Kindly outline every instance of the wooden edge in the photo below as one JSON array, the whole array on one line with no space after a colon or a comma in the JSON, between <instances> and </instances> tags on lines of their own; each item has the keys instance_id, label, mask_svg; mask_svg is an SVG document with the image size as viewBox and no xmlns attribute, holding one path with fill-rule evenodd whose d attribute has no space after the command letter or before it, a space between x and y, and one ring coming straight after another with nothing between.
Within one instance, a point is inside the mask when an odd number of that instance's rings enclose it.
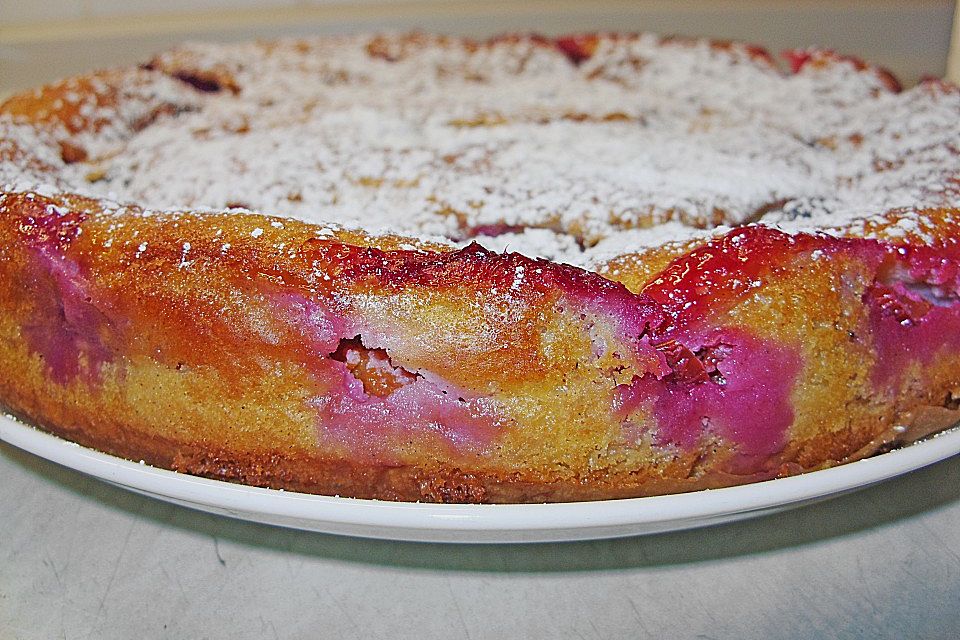
<instances>
[{"instance_id":1,"label":"wooden edge","mask_svg":"<svg viewBox=\"0 0 960 640\"><path fill-rule=\"evenodd\" d=\"M951 40L948 53L947 64L946 79L954 83L960 84L960 1L958 1L955 6L953 23L951 33Z\"/></svg>"}]
</instances>

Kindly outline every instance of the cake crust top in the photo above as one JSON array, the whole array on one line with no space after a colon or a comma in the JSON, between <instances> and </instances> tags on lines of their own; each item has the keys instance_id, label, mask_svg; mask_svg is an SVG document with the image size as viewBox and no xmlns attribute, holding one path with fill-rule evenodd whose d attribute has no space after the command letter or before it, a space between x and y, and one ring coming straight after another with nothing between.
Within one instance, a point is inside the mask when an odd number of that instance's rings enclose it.
<instances>
[{"instance_id":1,"label":"cake crust top","mask_svg":"<svg viewBox=\"0 0 960 640\"><path fill-rule=\"evenodd\" d=\"M504 36L485 41L418 34L344 36L225 45L191 44L160 54L142 68L99 72L12 98L0 108L0 182L6 191L74 192L110 203L136 203L148 210L247 211L294 218L321 225L410 238L408 246L457 247L476 240L486 247L571 263L614 278L624 255L703 241L753 221L784 230L867 234L884 213L899 210L897 226L884 233L923 234L923 210L954 205L957 191L960 91L944 82L927 82L903 92L889 72L824 50L787 51L785 68L760 47L724 42L643 35L594 34L550 39L534 35Z\"/></svg>"}]
</instances>

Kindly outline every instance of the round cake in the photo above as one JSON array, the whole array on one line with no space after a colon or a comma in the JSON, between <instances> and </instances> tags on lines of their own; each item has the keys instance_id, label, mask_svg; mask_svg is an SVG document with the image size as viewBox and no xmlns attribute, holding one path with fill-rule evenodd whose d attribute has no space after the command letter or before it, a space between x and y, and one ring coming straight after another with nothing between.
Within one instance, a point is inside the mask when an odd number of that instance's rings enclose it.
<instances>
[{"instance_id":1,"label":"round cake","mask_svg":"<svg viewBox=\"0 0 960 640\"><path fill-rule=\"evenodd\" d=\"M0 284L0 403L15 416L80 444L177 471L260 486L361 498L455 502L538 502L622 498L734 485L830 467L906 443L954 423L960 380L960 89L932 80L905 91L885 70L826 50L787 51L783 66L759 46L649 35L507 36L485 41L419 34L332 37L237 44L185 44L144 64L76 77L10 98L0 106Z\"/></svg>"}]
</instances>

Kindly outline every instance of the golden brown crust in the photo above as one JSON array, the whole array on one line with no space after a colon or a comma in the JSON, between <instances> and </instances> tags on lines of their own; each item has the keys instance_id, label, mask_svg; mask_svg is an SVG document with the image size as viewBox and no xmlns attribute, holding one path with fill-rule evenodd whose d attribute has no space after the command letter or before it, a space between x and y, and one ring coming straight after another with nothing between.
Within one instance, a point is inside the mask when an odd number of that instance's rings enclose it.
<instances>
[{"instance_id":1,"label":"golden brown crust","mask_svg":"<svg viewBox=\"0 0 960 640\"><path fill-rule=\"evenodd\" d=\"M145 266L128 260L137 247L114 235L113 248L89 254L81 247L103 243L97 217L84 222L83 242L70 247L96 275L100 291L122 291L134 306L123 311L137 344L163 344L164 358L158 360L129 346L120 361L103 366L95 383L81 379L53 386L45 363L24 341L22 327L38 299L22 235L23 219L46 209L46 204L24 199L11 208L9 196L0 231L4 236L0 273L5 281L22 283L6 289L0 301L4 313L2 363L23 373L0 382L0 395L14 412L64 437L111 453L186 472L261 486L361 497L410 500L515 502L593 499L650 495L730 485L818 468L863 457L911 436L894 427L908 426L911 415L948 397L955 386L956 359L943 360L941 372L915 379L891 412L889 401L876 401L850 387L845 423L827 420L765 463L765 470L735 473L723 469L724 454L710 456L699 450L666 458L631 459L629 465L559 473L540 464L509 466L480 464L465 470L463 459L452 464L421 457L387 463L320 453L315 450L311 424L289 419L301 399L289 383L303 384L296 366L274 382L258 377L252 386L232 377L245 370L221 323L244 324L243 316L206 314L198 296L218 295L208 284L209 277L226 278L233 268L211 261L213 270L191 276L175 270L176 252L163 250L164 234L173 228L160 218L130 219L130 237L148 234L157 251ZM241 243L250 226L263 223L240 216L224 219L177 217L177 241L189 237L200 252L213 224L244 253L239 273L275 273L282 268L275 257ZM798 424L808 416L829 416L835 407L832 396L816 394L799 407ZM829 368L848 362L847 352L841 343L827 349ZM799 279L814 291L829 288L806 272ZM290 243L297 237L297 224L276 232ZM788 324L809 337L802 314ZM550 407L539 408L534 420L548 419ZM245 351L250 352L252 335L239 337ZM741 319L749 318L749 306L740 306ZM82 210L91 203L75 200L73 207ZM575 403L563 419L582 411ZM285 271L284 281L295 282L294 272ZM211 309L221 304L215 297L207 302ZM529 436L535 425L527 424L523 435ZM238 313L254 311L246 302ZM116 311L119 300L104 305ZM305 226L302 242L311 242ZM216 354L226 349L226 361Z\"/></svg>"}]
</instances>

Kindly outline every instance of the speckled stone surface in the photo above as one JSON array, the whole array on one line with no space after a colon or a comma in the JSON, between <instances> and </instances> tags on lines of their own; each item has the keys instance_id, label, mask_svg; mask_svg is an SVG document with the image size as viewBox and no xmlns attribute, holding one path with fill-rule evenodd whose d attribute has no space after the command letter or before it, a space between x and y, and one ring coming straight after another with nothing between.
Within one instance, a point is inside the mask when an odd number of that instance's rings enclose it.
<instances>
[{"instance_id":1,"label":"speckled stone surface","mask_svg":"<svg viewBox=\"0 0 960 640\"><path fill-rule=\"evenodd\" d=\"M203 514L130 493L0 444L0 639L93 638L474 638L956 638L960 623L960 457L851 495L789 512L735 524L663 535L584 543L492 546L398 543L337 537L282 529Z\"/></svg>"}]
</instances>

